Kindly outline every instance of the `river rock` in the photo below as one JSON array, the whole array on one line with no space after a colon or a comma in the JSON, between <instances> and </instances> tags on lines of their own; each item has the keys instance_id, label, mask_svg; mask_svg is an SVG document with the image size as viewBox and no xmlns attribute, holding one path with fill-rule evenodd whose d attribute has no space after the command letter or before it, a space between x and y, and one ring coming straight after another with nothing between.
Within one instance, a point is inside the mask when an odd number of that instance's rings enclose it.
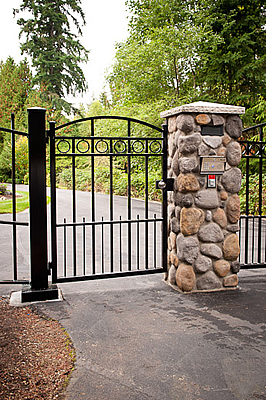
<instances>
[{"instance_id":1,"label":"river rock","mask_svg":"<svg viewBox=\"0 0 266 400\"><path fill-rule=\"evenodd\" d=\"M177 255L180 261L181 260L185 261L190 264L191 264L195 261L198 256L199 252L199 243L197 238L193 237L186 237L181 233L180 233L177 238L176 242L177 246Z\"/></svg>"},{"instance_id":2,"label":"river rock","mask_svg":"<svg viewBox=\"0 0 266 400\"><path fill-rule=\"evenodd\" d=\"M195 119L196 119L197 124L201 125L205 125L210 124L211 120L211 117L209 115L205 114L198 114Z\"/></svg>"},{"instance_id":3,"label":"river rock","mask_svg":"<svg viewBox=\"0 0 266 400\"><path fill-rule=\"evenodd\" d=\"M222 256L222 250L217 245L213 244L206 244L206 243L201 245L201 253L207 256L212 257L218 259L220 259Z\"/></svg>"},{"instance_id":4,"label":"river rock","mask_svg":"<svg viewBox=\"0 0 266 400\"><path fill-rule=\"evenodd\" d=\"M170 223L170 227L171 231L172 231L177 234L180 232L180 224L177 218L173 217L172 219L171 217Z\"/></svg>"},{"instance_id":5,"label":"river rock","mask_svg":"<svg viewBox=\"0 0 266 400\"><path fill-rule=\"evenodd\" d=\"M206 225L200 227L198 235L199 239L203 242L207 242L214 243L223 241L224 237L223 233L222 233L221 229L218 224L211 222Z\"/></svg>"},{"instance_id":6,"label":"river rock","mask_svg":"<svg viewBox=\"0 0 266 400\"><path fill-rule=\"evenodd\" d=\"M223 279L223 285L226 287L236 287L238 284L238 276L235 274L231 274L233 275L227 276Z\"/></svg>"},{"instance_id":7,"label":"river rock","mask_svg":"<svg viewBox=\"0 0 266 400\"><path fill-rule=\"evenodd\" d=\"M171 255L171 260L170 258L171 264L172 264L176 267L178 267L179 261L177 256L175 252L172 252Z\"/></svg>"},{"instance_id":8,"label":"river rock","mask_svg":"<svg viewBox=\"0 0 266 400\"><path fill-rule=\"evenodd\" d=\"M212 117L212 121L213 125L217 126L218 125L224 125L225 121L224 119L221 115L213 114Z\"/></svg>"},{"instance_id":9,"label":"river rock","mask_svg":"<svg viewBox=\"0 0 266 400\"><path fill-rule=\"evenodd\" d=\"M227 225L226 230L227 228L227 231L234 233L238 232L240 229L239 224L237 223L235 224Z\"/></svg>"},{"instance_id":10,"label":"river rock","mask_svg":"<svg viewBox=\"0 0 266 400\"><path fill-rule=\"evenodd\" d=\"M175 207L173 203L172 203L168 205L168 216L170 217L174 216L175 212Z\"/></svg>"},{"instance_id":11,"label":"river rock","mask_svg":"<svg viewBox=\"0 0 266 400\"><path fill-rule=\"evenodd\" d=\"M231 115L227 117L225 127L226 131L230 137L234 139L238 139L241 136L243 127L242 122L239 116L235 115Z\"/></svg>"},{"instance_id":12,"label":"river rock","mask_svg":"<svg viewBox=\"0 0 266 400\"><path fill-rule=\"evenodd\" d=\"M206 222L211 222L212 220L212 213L209 209L208 211L207 209L205 217Z\"/></svg>"},{"instance_id":13,"label":"river rock","mask_svg":"<svg viewBox=\"0 0 266 400\"><path fill-rule=\"evenodd\" d=\"M174 200L176 205L182 207L187 207L187 208L192 206L194 201L193 198L194 197L190 194L184 194L177 192L175 192L174 195Z\"/></svg>"},{"instance_id":14,"label":"river rock","mask_svg":"<svg viewBox=\"0 0 266 400\"><path fill-rule=\"evenodd\" d=\"M214 264L214 270L218 276L223 277L224 277L229 273L230 269L230 263L225 260L217 260Z\"/></svg>"},{"instance_id":15,"label":"river rock","mask_svg":"<svg viewBox=\"0 0 266 400\"><path fill-rule=\"evenodd\" d=\"M183 154L190 154L196 151L197 151L199 144L200 146L201 140L201 135L198 133L194 133L188 136L180 136L178 142L179 151Z\"/></svg>"},{"instance_id":16,"label":"river rock","mask_svg":"<svg viewBox=\"0 0 266 400\"><path fill-rule=\"evenodd\" d=\"M224 257L226 260L233 261L237 259L239 255L240 251L238 236L235 234L231 234L227 236L223 244L223 251Z\"/></svg>"},{"instance_id":17,"label":"river rock","mask_svg":"<svg viewBox=\"0 0 266 400\"><path fill-rule=\"evenodd\" d=\"M204 143L206 144L213 149L215 149L219 147L222 143L222 137L218 136L203 136L202 138Z\"/></svg>"},{"instance_id":18,"label":"river rock","mask_svg":"<svg viewBox=\"0 0 266 400\"><path fill-rule=\"evenodd\" d=\"M178 153L176 150L174 157L173 156L171 167L174 173L178 176L179 172L179 158Z\"/></svg>"},{"instance_id":19,"label":"river rock","mask_svg":"<svg viewBox=\"0 0 266 400\"><path fill-rule=\"evenodd\" d=\"M227 146L226 155L227 161L230 165L231 166L236 166L240 163L241 159L242 153L241 147L239 143L235 141L233 141Z\"/></svg>"},{"instance_id":20,"label":"river rock","mask_svg":"<svg viewBox=\"0 0 266 400\"><path fill-rule=\"evenodd\" d=\"M169 155L170 157L174 157L176 151L176 147L175 136L174 134L171 134L168 141L168 149Z\"/></svg>"},{"instance_id":21,"label":"river rock","mask_svg":"<svg viewBox=\"0 0 266 400\"><path fill-rule=\"evenodd\" d=\"M213 209L218 207L219 205L219 203L217 193L215 190L209 189L206 190L202 190L197 193L195 197L195 205L200 208L209 209Z\"/></svg>"},{"instance_id":22,"label":"river rock","mask_svg":"<svg viewBox=\"0 0 266 400\"><path fill-rule=\"evenodd\" d=\"M189 192L193 192L198 191L200 187L197 179L194 174L180 174L177 179L177 188L179 192L184 193Z\"/></svg>"},{"instance_id":23,"label":"river rock","mask_svg":"<svg viewBox=\"0 0 266 400\"><path fill-rule=\"evenodd\" d=\"M241 177L242 179L241 170L238 168L231 168L223 174L221 181L221 182L223 186L227 192L234 193L238 193L241 187Z\"/></svg>"},{"instance_id":24,"label":"river rock","mask_svg":"<svg viewBox=\"0 0 266 400\"><path fill-rule=\"evenodd\" d=\"M206 272L212 268L212 260L209 258L200 254L197 258L195 262L194 268L197 273L204 273Z\"/></svg>"},{"instance_id":25,"label":"river rock","mask_svg":"<svg viewBox=\"0 0 266 400\"><path fill-rule=\"evenodd\" d=\"M193 131L194 123L194 118L190 115L184 114L180 114L182 115L177 116L176 120L176 124L177 128L186 134L187 134Z\"/></svg>"},{"instance_id":26,"label":"river rock","mask_svg":"<svg viewBox=\"0 0 266 400\"><path fill-rule=\"evenodd\" d=\"M182 208L180 218L180 227L182 234L186 236L196 234L198 231L201 225L204 221L204 213L202 210L195 208Z\"/></svg>"},{"instance_id":27,"label":"river rock","mask_svg":"<svg viewBox=\"0 0 266 400\"><path fill-rule=\"evenodd\" d=\"M209 148L206 144L202 143L201 143L198 148L198 155L200 156L204 156L209 155L210 148L209 150Z\"/></svg>"},{"instance_id":28,"label":"river rock","mask_svg":"<svg viewBox=\"0 0 266 400\"><path fill-rule=\"evenodd\" d=\"M175 285L176 283L176 269L174 265L171 265L171 266L168 272L168 281L171 285Z\"/></svg>"},{"instance_id":29,"label":"river rock","mask_svg":"<svg viewBox=\"0 0 266 400\"><path fill-rule=\"evenodd\" d=\"M231 266L232 272L236 274L237 273L240 271L240 263L237 259L235 262L234 260L231 264Z\"/></svg>"},{"instance_id":30,"label":"river rock","mask_svg":"<svg viewBox=\"0 0 266 400\"><path fill-rule=\"evenodd\" d=\"M228 196L227 192L225 191L221 191L220 196L221 200L223 201L227 200Z\"/></svg>"},{"instance_id":31,"label":"river rock","mask_svg":"<svg viewBox=\"0 0 266 400\"><path fill-rule=\"evenodd\" d=\"M237 223L240 218L240 201L239 196L235 194L236 195L231 196L228 200L226 209L227 215L229 222L233 224Z\"/></svg>"},{"instance_id":32,"label":"river rock","mask_svg":"<svg viewBox=\"0 0 266 400\"><path fill-rule=\"evenodd\" d=\"M177 129L176 117L171 117L169 118L168 119L168 132L171 133L176 131Z\"/></svg>"},{"instance_id":33,"label":"river rock","mask_svg":"<svg viewBox=\"0 0 266 400\"><path fill-rule=\"evenodd\" d=\"M176 206L175 209L175 217L179 219L180 217L181 207L180 206Z\"/></svg>"},{"instance_id":34,"label":"river rock","mask_svg":"<svg viewBox=\"0 0 266 400\"><path fill-rule=\"evenodd\" d=\"M176 236L177 236L174 232L170 232L169 239L170 237L171 248L172 250L176 250Z\"/></svg>"},{"instance_id":35,"label":"river rock","mask_svg":"<svg viewBox=\"0 0 266 400\"><path fill-rule=\"evenodd\" d=\"M179 168L181 173L189 173L195 170L198 165L197 159L194 157L183 157L179 159Z\"/></svg>"},{"instance_id":36,"label":"river rock","mask_svg":"<svg viewBox=\"0 0 266 400\"><path fill-rule=\"evenodd\" d=\"M221 146L218 150L217 155L221 157L225 157L226 153L226 148L222 146L222 148Z\"/></svg>"},{"instance_id":37,"label":"river rock","mask_svg":"<svg viewBox=\"0 0 266 400\"><path fill-rule=\"evenodd\" d=\"M224 210L220 208L219 208L214 212L213 217L213 221L217 223L222 229L226 228L227 224L227 219Z\"/></svg>"},{"instance_id":38,"label":"river rock","mask_svg":"<svg viewBox=\"0 0 266 400\"><path fill-rule=\"evenodd\" d=\"M223 137L222 138L222 142L224 146L227 146L231 141L232 140L230 136L225 133Z\"/></svg>"},{"instance_id":39,"label":"river rock","mask_svg":"<svg viewBox=\"0 0 266 400\"><path fill-rule=\"evenodd\" d=\"M220 280L217 276L213 271L208 271L205 273L197 279L197 289L200 290L213 290L222 288L222 284Z\"/></svg>"},{"instance_id":40,"label":"river rock","mask_svg":"<svg viewBox=\"0 0 266 400\"><path fill-rule=\"evenodd\" d=\"M196 277L192 267L189 265L184 264L180 264L176 272L176 283L181 290L186 292L190 292L194 287L196 282Z\"/></svg>"}]
</instances>

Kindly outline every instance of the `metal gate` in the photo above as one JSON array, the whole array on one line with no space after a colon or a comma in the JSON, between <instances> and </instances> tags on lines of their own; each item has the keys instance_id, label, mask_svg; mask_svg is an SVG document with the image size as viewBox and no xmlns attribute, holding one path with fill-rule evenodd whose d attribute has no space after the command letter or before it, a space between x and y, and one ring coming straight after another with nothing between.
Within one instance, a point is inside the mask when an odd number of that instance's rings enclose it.
<instances>
[{"instance_id":1,"label":"metal gate","mask_svg":"<svg viewBox=\"0 0 266 400\"><path fill-rule=\"evenodd\" d=\"M239 140L242 148L242 171L244 171L241 190L245 199L244 210L240 218L240 233L239 235L241 252L240 257L241 269L261 268L265 267L266 263L266 198L263 186L265 187L266 149L266 143L264 139L264 131L266 122L247 129L243 130L243 136L248 138L248 140Z\"/></svg>"},{"instance_id":2,"label":"metal gate","mask_svg":"<svg viewBox=\"0 0 266 400\"><path fill-rule=\"evenodd\" d=\"M163 183L163 191L159 190L162 203L149 202L151 186L150 177L153 168L158 170L158 178L167 181L167 125L163 125L162 129L150 124L132 118L108 116L98 116L78 120L56 127L54 122L50 123L49 135L50 139L51 218L51 256L52 282L75 281L133 275L159 273L167 270L167 189ZM58 163L60 157L69 173L70 191L64 191L64 202L68 201L63 207L59 206L61 193L56 187ZM134 185L132 171L137 170L142 174L144 183L142 200L134 200L132 192ZM104 172L108 181L108 193L104 194L99 191L99 176L97 167L101 162L105 167ZM76 191L80 163L87 168L82 168L86 183L89 189L87 192ZM128 189L125 197L115 196L115 186L124 184ZM116 172L117 168L124 171L118 178ZM65 131L72 128L71 136ZM152 182L154 190L156 182Z\"/></svg>"},{"instance_id":3,"label":"metal gate","mask_svg":"<svg viewBox=\"0 0 266 400\"><path fill-rule=\"evenodd\" d=\"M0 127L0 132L10 133L11 155L10 161L12 176L11 182L12 202L12 213L1 215L0 223L1 229L1 235L12 238L10 244L12 247L12 256L10 253L10 257L7 257L7 252L10 252L10 248L1 249L3 256L1 264L1 271L0 284L29 284L29 278L28 263L29 255L27 251L28 249L25 251L26 255L21 253L18 248L19 235L28 235L28 230L29 222L24 220L25 215L18 215L16 209L16 192L17 188L16 173L16 137L28 137L28 133L15 130L15 116L12 112L11 117L11 129ZM12 268L9 267L12 263Z\"/></svg>"}]
</instances>

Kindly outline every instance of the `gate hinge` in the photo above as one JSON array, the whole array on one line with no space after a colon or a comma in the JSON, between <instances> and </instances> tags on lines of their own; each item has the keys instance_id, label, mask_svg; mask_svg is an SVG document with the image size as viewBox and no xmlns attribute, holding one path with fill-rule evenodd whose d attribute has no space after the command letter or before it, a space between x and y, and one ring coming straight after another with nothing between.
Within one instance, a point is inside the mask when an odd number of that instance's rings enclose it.
<instances>
[{"instance_id":1,"label":"gate hinge","mask_svg":"<svg viewBox=\"0 0 266 400\"><path fill-rule=\"evenodd\" d=\"M46 130L45 135L45 143L48 144L49 144L50 131L48 130Z\"/></svg>"},{"instance_id":2,"label":"gate hinge","mask_svg":"<svg viewBox=\"0 0 266 400\"><path fill-rule=\"evenodd\" d=\"M48 262L47 268L48 272L48 275L51 275L52 267L52 262Z\"/></svg>"},{"instance_id":3,"label":"gate hinge","mask_svg":"<svg viewBox=\"0 0 266 400\"><path fill-rule=\"evenodd\" d=\"M173 191L174 189L174 178L168 178L167 177L166 182L161 179L161 180L156 181L156 189L160 189L162 190L166 189L168 191Z\"/></svg>"}]
</instances>

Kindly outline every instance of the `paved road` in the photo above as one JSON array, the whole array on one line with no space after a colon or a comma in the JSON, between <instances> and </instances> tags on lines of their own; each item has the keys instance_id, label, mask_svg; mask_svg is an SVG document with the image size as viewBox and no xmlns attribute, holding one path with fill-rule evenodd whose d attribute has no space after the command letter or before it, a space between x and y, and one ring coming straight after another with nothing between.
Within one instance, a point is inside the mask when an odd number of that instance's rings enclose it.
<instances>
[{"instance_id":1,"label":"paved road","mask_svg":"<svg viewBox=\"0 0 266 400\"><path fill-rule=\"evenodd\" d=\"M235 291L182 295L175 291L164 283L161 275L142 277L119 278L110 280L60 285L66 301L41 304L37 308L50 317L58 319L67 330L73 340L77 357L76 367L65 395L64 400L189 400L249 400L266 399L266 275L261 271L240 272L240 289Z\"/></svg>"},{"instance_id":2,"label":"paved road","mask_svg":"<svg viewBox=\"0 0 266 400\"><path fill-rule=\"evenodd\" d=\"M249 400L266 399L266 271L262 270L240 271L240 289L232 291L213 293L181 294L175 291L164 283L161 275L141 277L132 277L74 283L60 284L65 301L40 303L33 306L46 315L58 319L70 335L75 346L77 359L75 369L63 399L68 400L149 400ZM8 294L14 286L0 286L0 294ZM26 235L21 231L19 237L23 246ZM20 219L27 219L27 213L22 213ZM7 252L5 248L1 255L2 260ZM5 234L2 238L7 242Z\"/></svg>"},{"instance_id":3,"label":"paved road","mask_svg":"<svg viewBox=\"0 0 266 400\"><path fill-rule=\"evenodd\" d=\"M85 268L84 264L84 232L82 227L76 227L77 275L83 275L83 268L87 274L92 274L92 254L91 227L86 227L85 238ZM121 262L122 269L127 270L128 264L128 224L120 224L116 224L113 229L114 270L119 270ZM64 233L64 228L57 228L58 242L58 270L59 276L64 276L64 234L66 238L65 248L66 252L66 263L67 275L71 277L73 270L73 227L67 227ZM1 225L0 236L0 255L1 261L0 280L7 279L12 279L12 227L8 225ZM96 248L96 272L101 272L104 255L104 267L106 272L110 272L110 241L111 231L109 225L104 228L100 225L95 228ZM29 279L29 227L17 226L18 254L18 279ZM139 232L136 224L132 224L131 235L131 254L132 269L137 269L137 263L141 268L145 263L144 245L145 239L145 223L140 223ZM156 222L156 242L154 238L154 231L155 223L151 222L149 226L148 255L149 253L148 267L154 266L154 258L158 266L161 266L161 222ZM57 223L63 223L64 217L68 223L72 221L72 192L69 190L57 189ZM76 191L76 221L81 223L84 219L91 222L91 193ZM110 219L110 196L97 193L95 199L95 205L96 211L94 218L98 221ZM113 220L127 220L127 198L114 196L113 200L114 204ZM132 199L132 219L144 218L145 212L145 204L142 200ZM153 218L154 214L161 218L161 204L154 202L149 202L149 218ZM27 209L16 217L18 221L27 222L29 217ZM17 184L17 190L28 190L27 186ZM11 215L2 215L0 219L11 220ZM48 204L48 227L50 219L50 208ZM48 229L48 238L50 244L50 229ZM140 250L139 257L137 252L138 246ZM50 245L49 247L49 260L50 258Z\"/></svg>"}]
</instances>

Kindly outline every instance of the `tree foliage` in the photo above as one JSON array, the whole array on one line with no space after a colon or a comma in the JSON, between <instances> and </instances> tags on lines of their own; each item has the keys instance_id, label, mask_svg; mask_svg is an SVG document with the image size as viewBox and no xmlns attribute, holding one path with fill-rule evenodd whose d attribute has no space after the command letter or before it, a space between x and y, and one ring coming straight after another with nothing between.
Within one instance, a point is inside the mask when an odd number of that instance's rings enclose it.
<instances>
[{"instance_id":1,"label":"tree foliage","mask_svg":"<svg viewBox=\"0 0 266 400\"><path fill-rule=\"evenodd\" d=\"M3 127L10 128L10 116L13 111L17 116L18 120L24 121L26 119L22 116L32 85L32 75L28 64L26 60L23 61L18 64L10 57L5 62L1 61L0 66L0 126ZM1 135L1 142L3 138Z\"/></svg>"},{"instance_id":2,"label":"tree foliage","mask_svg":"<svg viewBox=\"0 0 266 400\"><path fill-rule=\"evenodd\" d=\"M259 118L255 107L259 100L261 105L266 98L266 63L265 44L266 9L265 0L129 0L127 4L131 17L129 25L129 36L126 41L117 45L117 51L112 71L108 76L114 105L133 103L143 104L164 100L173 105L199 100L216 101L245 106L253 111L247 115L252 119Z\"/></svg>"},{"instance_id":3,"label":"tree foliage","mask_svg":"<svg viewBox=\"0 0 266 400\"><path fill-rule=\"evenodd\" d=\"M46 86L47 91L60 97L70 93L83 92L87 89L84 74L79 64L88 60L88 52L78 39L82 33L81 28L81 24L85 24L85 17L80 4L80 0L23 0L19 9L14 10L14 14L26 11L31 14L31 18L19 18L17 22L20 27L20 39L25 35L25 40L21 47L22 54L27 54L31 57L33 66L36 70L36 74L34 77L34 82ZM72 32L73 27L77 29L77 33Z\"/></svg>"}]
</instances>

